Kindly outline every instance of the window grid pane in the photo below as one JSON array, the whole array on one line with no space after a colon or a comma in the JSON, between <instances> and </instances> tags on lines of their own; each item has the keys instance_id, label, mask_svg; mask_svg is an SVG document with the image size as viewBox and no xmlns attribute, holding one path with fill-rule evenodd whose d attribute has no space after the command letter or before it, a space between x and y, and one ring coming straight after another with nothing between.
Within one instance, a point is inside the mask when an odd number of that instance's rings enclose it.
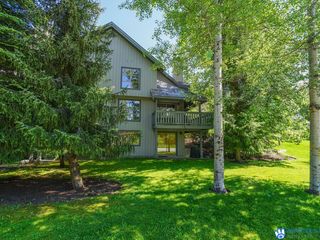
<instances>
[{"instance_id":1,"label":"window grid pane","mask_svg":"<svg viewBox=\"0 0 320 240\"><path fill-rule=\"evenodd\" d=\"M121 88L134 89L139 89L140 87L141 70L138 68L132 68L122 67L121 74Z\"/></svg>"},{"instance_id":2,"label":"window grid pane","mask_svg":"<svg viewBox=\"0 0 320 240\"><path fill-rule=\"evenodd\" d=\"M127 113L127 117L126 120L129 121L140 121L140 115L141 109L140 111L141 105L141 104L139 100L120 100L120 104L125 107Z\"/></svg>"},{"instance_id":3,"label":"window grid pane","mask_svg":"<svg viewBox=\"0 0 320 240\"><path fill-rule=\"evenodd\" d=\"M141 133L138 131L120 131L120 135L121 135L125 137L130 138L130 142L131 142L133 146L137 146L141 145Z\"/></svg>"}]
</instances>

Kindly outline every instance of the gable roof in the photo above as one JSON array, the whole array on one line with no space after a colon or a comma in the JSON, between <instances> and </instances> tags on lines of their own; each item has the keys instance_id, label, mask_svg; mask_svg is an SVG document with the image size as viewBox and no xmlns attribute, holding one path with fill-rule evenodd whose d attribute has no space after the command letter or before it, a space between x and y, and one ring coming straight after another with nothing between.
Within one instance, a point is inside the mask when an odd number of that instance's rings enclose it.
<instances>
[{"instance_id":1,"label":"gable roof","mask_svg":"<svg viewBox=\"0 0 320 240\"><path fill-rule=\"evenodd\" d=\"M160 66L162 66L161 61L160 61L157 59L148 51L139 44L124 31L118 26L113 22L110 22L105 25L106 30L107 29L111 29L113 30L129 42L130 46L131 45L137 50L144 56L149 59L152 63L157 65ZM177 87L182 88L187 88L178 82L164 70L160 67L158 67L157 71L158 70L159 71L170 81Z\"/></svg>"},{"instance_id":2,"label":"gable roof","mask_svg":"<svg viewBox=\"0 0 320 240\"><path fill-rule=\"evenodd\" d=\"M158 64L160 64L160 61L159 61L154 57L144 48L139 44L125 32L118 26L113 22L110 22L105 25L105 27L108 29L112 29L114 30L120 35L124 38L135 48L146 57L153 63Z\"/></svg>"}]
</instances>

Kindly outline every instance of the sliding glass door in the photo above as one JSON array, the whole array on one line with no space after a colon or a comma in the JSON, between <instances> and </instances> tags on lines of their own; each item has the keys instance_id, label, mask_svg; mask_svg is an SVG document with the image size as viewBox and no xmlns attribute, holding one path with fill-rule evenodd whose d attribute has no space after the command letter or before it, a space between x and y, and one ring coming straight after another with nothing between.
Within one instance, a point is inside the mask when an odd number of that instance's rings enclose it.
<instances>
[{"instance_id":1,"label":"sliding glass door","mask_svg":"<svg viewBox=\"0 0 320 240\"><path fill-rule=\"evenodd\" d=\"M157 140L158 144L157 149L158 155L176 155L177 153L177 137L176 133L172 132L158 132Z\"/></svg>"}]
</instances>

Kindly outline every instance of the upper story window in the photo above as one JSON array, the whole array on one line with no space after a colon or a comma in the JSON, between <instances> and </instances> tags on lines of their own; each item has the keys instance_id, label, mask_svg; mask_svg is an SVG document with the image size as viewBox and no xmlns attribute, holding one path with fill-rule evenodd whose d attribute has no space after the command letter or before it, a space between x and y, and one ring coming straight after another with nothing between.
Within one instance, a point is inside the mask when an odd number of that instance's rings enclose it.
<instances>
[{"instance_id":1,"label":"upper story window","mask_svg":"<svg viewBox=\"0 0 320 240\"><path fill-rule=\"evenodd\" d=\"M119 104L125 107L125 108L127 112L127 116L126 120L129 121L140 121L141 115L141 101L139 100L119 100Z\"/></svg>"},{"instance_id":2,"label":"upper story window","mask_svg":"<svg viewBox=\"0 0 320 240\"><path fill-rule=\"evenodd\" d=\"M122 67L121 70L121 88L131 89L134 90L138 90L140 89L141 75L141 69L137 68Z\"/></svg>"}]
</instances>

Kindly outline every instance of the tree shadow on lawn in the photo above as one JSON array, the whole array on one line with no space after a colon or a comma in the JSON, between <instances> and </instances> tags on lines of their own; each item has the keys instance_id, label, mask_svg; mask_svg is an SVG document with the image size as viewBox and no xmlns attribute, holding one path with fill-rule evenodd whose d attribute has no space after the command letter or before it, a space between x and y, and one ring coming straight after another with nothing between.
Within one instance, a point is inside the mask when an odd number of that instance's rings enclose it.
<instances>
[{"instance_id":1,"label":"tree shadow on lawn","mask_svg":"<svg viewBox=\"0 0 320 240\"><path fill-rule=\"evenodd\" d=\"M73 189L70 178L66 178L59 175L50 175L43 177L38 176L36 177L23 178L17 177L9 177L0 181L0 204L12 205L19 204L38 204L54 202L63 202L86 198L91 196L95 196L107 194L113 194L121 190L121 183L114 181L105 179L89 178L85 178L84 181L86 187L83 192L78 192Z\"/></svg>"},{"instance_id":2,"label":"tree shadow on lawn","mask_svg":"<svg viewBox=\"0 0 320 240\"><path fill-rule=\"evenodd\" d=\"M21 237L28 239L162 239L274 239L274 229L281 226L287 228L319 228L320 211L320 199L303 192L303 186L297 186L269 180L255 180L248 178L234 177L226 179L226 184L233 191L228 195L218 195L209 191L211 184L211 179L194 180L194 176L190 174L182 176L183 180L181 183L171 183L175 180L162 178L160 183L143 183L140 190L127 191L111 196L102 196L80 201L75 201L70 203L30 206L26 208L11 207L2 209L0 229L3 239L17 239ZM300 236L287 234L287 238L304 239L319 239L320 235L305 234ZM132 178L132 184L140 185L143 181Z\"/></svg>"},{"instance_id":3,"label":"tree shadow on lawn","mask_svg":"<svg viewBox=\"0 0 320 240\"><path fill-rule=\"evenodd\" d=\"M229 168L244 168L253 166L258 167L274 167L291 168L295 168L289 163L292 161L296 161L294 160L266 160L260 159L262 160L248 160L242 163L240 163L232 161L228 161L226 162L226 166Z\"/></svg>"},{"instance_id":4,"label":"tree shadow on lawn","mask_svg":"<svg viewBox=\"0 0 320 240\"><path fill-rule=\"evenodd\" d=\"M118 172L119 171L123 173L126 172L128 177L137 173L144 173L158 171L167 171L181 173L181 171L196 171L211 170L213 165L213 159L204 159L192 161L188 160L174 160L168 159L164 160L152 159L145 160L137 159L126 159L124 160L100 161L101 162L93 161L88 161L82 162L81 166L85 169L85 174L94 175L105 175L108 173ZM241 163L225 161L225 169L233 169L240 168L242 169L252 167L271 167L290 168L294 168L289 161L271 161L257 160L254 160Z\"/></svg>"},{"instance_id":5,"label":"tree shadow on lawn","mask_svg":"<svg viewBox=\"0 0 320 240\"><path fill-rule=\"evenodd\" d=\"M81 160L80 163L83 172L93 175L98 175L105 174L108 172L121 171L134 172L168 170L172 171L183 170L196 170L200 171L212 168L213 159L183 159L179 160L175 159L120 159L118 160L103 160L99 161L93 160ZM10 173L29 174L31 172L35 175L43 173L47 174L47 170L50 170L54 175L57 171L61 174L68 175L68 164L63 168L59 168L59 162L50 162L52 163L35 166L31 165L21 166L17 165L11 166L0 166L0 174ZM241 163L230 161L226 161L225 164L226 168L230 169L239 168L245 168L254 166L263 167L276 167L293 168L288 161L276 161L256 160L252 160Z\"/></svg>"}]
</instances>

